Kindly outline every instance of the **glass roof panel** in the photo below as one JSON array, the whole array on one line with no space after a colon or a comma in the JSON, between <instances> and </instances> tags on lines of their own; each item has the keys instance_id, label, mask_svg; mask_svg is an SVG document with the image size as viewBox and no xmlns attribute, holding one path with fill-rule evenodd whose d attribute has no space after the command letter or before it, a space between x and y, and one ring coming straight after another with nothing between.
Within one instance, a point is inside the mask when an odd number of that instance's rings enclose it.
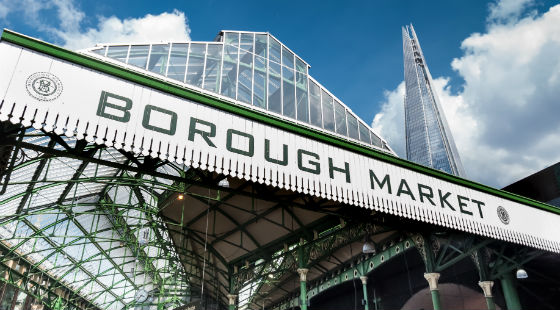
<instances>
[{"instance_id":1,"label":"glass roof panel","mask_svg":"<svg viewBox=\"0 0 560 310\"><path fill-rule=\"evenodd\" d=\"M329 116L318 121L313 95L308 95L307 85L314 84L320 89L316 93L327 93L347 114L352 114L349 109L308 75L309 65L278 40L269 34L250 32L222 31L219 38L224 40L216 42L200 42L157 44L149 45L132 45L127 59L129 64L147 69L153 72L196 87L231 98L240 102L258 107L323 129L393 153L389 148L381 147L385 142L364 122L355 116L358 135L354 134L354 124L345 124L354 120L339 117L337 126L332 122ZM109 44L107 57L123 62L127 46ZM359 131L364 126L370 133L361 135L372 137L360 139ZM99 56L100 46L85 51ZM146 64L148 55L150 55L150 63ZM330 115L330 106L327 105L327 111ZM169 54L169 68L166 68ZM314 92L313 85L308 92ZM338 115L343 115L338 111Z\"/></svg>"}]
</instances>

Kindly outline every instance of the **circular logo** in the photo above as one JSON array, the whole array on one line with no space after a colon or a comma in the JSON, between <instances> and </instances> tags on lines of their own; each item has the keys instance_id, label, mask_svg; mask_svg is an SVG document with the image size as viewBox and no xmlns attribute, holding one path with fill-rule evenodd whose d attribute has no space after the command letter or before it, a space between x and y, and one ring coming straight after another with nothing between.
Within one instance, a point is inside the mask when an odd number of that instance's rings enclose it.
<instances>
[{"instance_id":1,"label":"circular logo","mask_svg":"<svg viewBox=\"0 0 560 310\"><path fill-rule=\"evenodd\" d=\"M499 206L497 210L497 213L500 220L505 224L509 224L510 220L510 218L508 212L507 213L506 209L501 206Z\"/></svg>"},{"instance_id":2,"label":"circular logo","mask_svg":"<svg viewBox=\"0 0 560 310\"><path fill-rule=\"evenodd\" d=\"M38 72L29 76L26 82L26 88L29 95L38 100L45 101L51 101L59 97L62 92L63 88L62 84L58 77L50 73L46 72Z\"/></svg>"}]
</instances>

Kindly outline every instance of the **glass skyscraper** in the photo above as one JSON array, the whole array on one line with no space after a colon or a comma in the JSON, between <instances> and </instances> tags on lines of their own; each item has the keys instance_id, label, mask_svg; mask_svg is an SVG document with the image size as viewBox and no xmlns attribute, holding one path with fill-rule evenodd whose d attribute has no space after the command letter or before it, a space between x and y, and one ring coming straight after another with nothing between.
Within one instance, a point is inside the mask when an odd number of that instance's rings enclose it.
<instances>
[{"instance_id":1,"label":"glass skyscraper","mask_svg":"<svg viewBox=\"0 0 560 310\"><path fill-rule=\"evenodd\" d=\"M458 176L465 177L465 173L454 141L437 96L432 86L433 82L413 27L409 25L402 28L404 61L404 71L406 88L405 99L406 153L408 160Z\"/></svg>"}]
</instances>

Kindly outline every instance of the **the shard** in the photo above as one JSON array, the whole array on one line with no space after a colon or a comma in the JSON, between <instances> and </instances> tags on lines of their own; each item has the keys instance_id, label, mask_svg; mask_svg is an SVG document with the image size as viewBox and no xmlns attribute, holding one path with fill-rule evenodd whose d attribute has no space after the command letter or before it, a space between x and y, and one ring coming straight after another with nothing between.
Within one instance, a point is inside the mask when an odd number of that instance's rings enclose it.
<instances>
[{"instance_id":1,"label":"the shard","mask_svg":"<svg viewBox=\"0 0 560 310\"><path fill-rule=\"evenodd\" d=\"M437 95L434 90L432 79L414 29L411 25L402 28L404 61L404 70L406 90L405 95L405 121L406 143L406 155L408 160L458 176L465 177L465 173L453 138Z\"/></svg>"}]
</instances>

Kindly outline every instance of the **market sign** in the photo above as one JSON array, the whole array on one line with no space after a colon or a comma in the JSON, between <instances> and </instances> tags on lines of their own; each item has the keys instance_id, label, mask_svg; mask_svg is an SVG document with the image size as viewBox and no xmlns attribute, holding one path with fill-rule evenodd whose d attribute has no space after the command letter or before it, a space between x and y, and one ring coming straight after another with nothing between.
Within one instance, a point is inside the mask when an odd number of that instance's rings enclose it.
<instances>
[{"instance_id":1,"label":"market sign","mask_svg":"<svg viewBox=\"0 0 560 310\"><path fill-rule=\"evenodd\" d=\"M4 41L0 42L0 90L3 98L0 107L0 121L7 121L116 148L139 155L149 156L209 171L344 203L467 232L556 252L560 252L560 215L496 195L416 169L412 169L357 152L344 147L276 126L270 121L248 117L179 96L136 82L96 70L95 66L84 66ZM87 57L73 55L90 61Z\"/></svg>"}]
</instances>

